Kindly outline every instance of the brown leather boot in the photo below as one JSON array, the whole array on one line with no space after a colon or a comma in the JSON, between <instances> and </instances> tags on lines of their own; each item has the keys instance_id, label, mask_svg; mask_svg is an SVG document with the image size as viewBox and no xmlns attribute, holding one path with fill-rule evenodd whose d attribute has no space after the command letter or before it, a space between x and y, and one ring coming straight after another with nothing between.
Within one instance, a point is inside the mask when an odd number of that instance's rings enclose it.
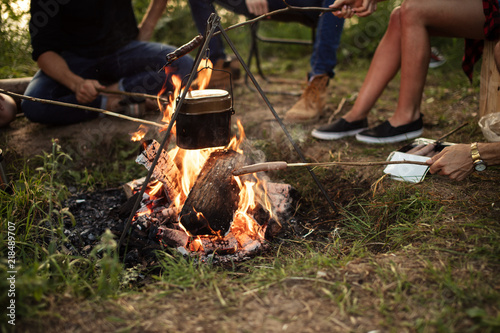
<instances>
[{"instance_id":1,"label":"brown leather boot","mask_svg":"<svg viewBox=\"0 0 500 333\"><path fill-rule=\"evenodd\" d=\"M290 123L305 123L317 120L321 116L326 100L326 89L329 79L328 75L324 74L315 76L309 83L299 100L285 115L284 120Z\"/></svg>"},{"instance_id":2,"label":"brown leather boot","mask_svg":"<svg viewBox=\"0 0 500 333\"><path fill-rule=\"evenodd\" d=\"M240 70L239 66L240 64L238 60L228 57L224 59L220 59L213 65L214 71L212 71L212 75L208 88L219 89L230 90L230 84L232 79L233 82L239 79L240 75Z\"/></svg>"}]
</instances>

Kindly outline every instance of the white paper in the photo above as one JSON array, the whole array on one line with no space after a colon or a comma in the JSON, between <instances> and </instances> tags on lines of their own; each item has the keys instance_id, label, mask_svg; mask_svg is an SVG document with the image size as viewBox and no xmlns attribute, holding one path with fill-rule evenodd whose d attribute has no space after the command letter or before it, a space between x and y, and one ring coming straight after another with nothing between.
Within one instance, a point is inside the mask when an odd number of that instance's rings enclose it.
<instances>
[{"instance_id":1,"label":"white paper","mask_svg":"<svg viewBox=\"0 0 500 333\"><path fill-rule=\"evenodd\" d=\"M429 167L427 166L411 164L393 164L388 166L384 169L384 173L389 174L393 179L407 182L418 183L422 181L428 171ZM390 161L415 161L424 162L431 158L429 157L410 154L394 151L389 156L387 160Z\"/></svg>"}]
</instances>

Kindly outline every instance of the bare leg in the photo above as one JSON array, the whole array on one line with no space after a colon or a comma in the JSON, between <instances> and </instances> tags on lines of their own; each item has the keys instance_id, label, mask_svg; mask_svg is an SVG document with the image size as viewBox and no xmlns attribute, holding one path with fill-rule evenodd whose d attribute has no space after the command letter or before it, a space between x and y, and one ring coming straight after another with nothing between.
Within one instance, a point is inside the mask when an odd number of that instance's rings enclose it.
<instances>
[{"instance_id":1,"label":"bare leg","mask_svg":"<svg viewBox=\"0 0 500 333\"><path fill-rule=\"evenodd\" d=\"M401 53L401 38L400 15L400 10L398 6L391 14L388 27L378 47L377 48L358 96L353 107L348 113L343 116L345 120L350 122L360 120L366 118L368 113L382 93L387 85L397 73L400 67Z\"/></svg>"},{"instance_id":2,"label":"bare leg","mask_svg":"<svg viewBox=\"0 0 500 333\"><path fill-rule=\"evenodd\" d=\"M398 126L407 124L419 118L420 114L420 106L427 73L430 53L430 35L484 39L483 26L485 20L480 0L407 0L402 3L400 16L401 30L401 78L400 93L397 107L394 114L389 120L392 126Z\"/></svg>"}]
</instances>

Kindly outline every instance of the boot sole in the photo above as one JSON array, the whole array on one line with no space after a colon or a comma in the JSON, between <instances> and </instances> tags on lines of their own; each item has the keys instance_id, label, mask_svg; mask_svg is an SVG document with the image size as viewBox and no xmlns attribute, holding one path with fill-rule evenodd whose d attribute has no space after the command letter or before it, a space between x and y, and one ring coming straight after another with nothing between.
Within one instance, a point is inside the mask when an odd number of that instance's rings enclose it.
<instances>
[{"instance_id":1,"label":"boot sole","mask_svg":"<svg viewBox=\"0 0 500 333\"><path fill-rule=\"evenodd\" d=\"M287 118L285 114L284 120L286 123L293 124L307 124L312 123L318 121L321 115L318 115L314 117L306 119Z\"/></svg>"}]
</instances>

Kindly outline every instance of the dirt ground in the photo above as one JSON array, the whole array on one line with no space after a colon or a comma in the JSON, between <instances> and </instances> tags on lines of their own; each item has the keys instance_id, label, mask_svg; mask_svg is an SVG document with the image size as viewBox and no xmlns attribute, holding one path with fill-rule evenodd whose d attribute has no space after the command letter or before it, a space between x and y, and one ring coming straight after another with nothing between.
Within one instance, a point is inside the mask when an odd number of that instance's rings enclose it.
<instances>
[{"instance_id":1,"label":"dirt ground","mask_svg":"<svg viewBox=\"0 0 500 333\"><path fill-rule=\"evenodd\" d=\"M291 277L268 287L265 293L260 290L250 290L241 294L224 294L216 299L197 291L161 294L147 289L111 300L88 303L84 301L77 307L73 298L64 296L56 300L49 310L57 314L42 321L27 319L23 326L25 332L55 331L76 332L232 332L354 332L416 331L411 325L418 319L433 321L429 312L417 304L400 305L384 308L384 296L402 288L376 272L381 269L393 270L395 274L407 276L409 293L433 294L436 281L423 283L430 265L444 265L449 256L447 252L437 252L430 258L420 257L409 247L394 253L376 253L369 259L353 259L343 266L326 272L317 271L321 282ZM12 153L29 158L50 150L52 138L57 138L71 148L71 153L86 155L90 153L105 154L110 141L118 137L125 138L138 127L137 123L108 117L69 126L47 126L31 123L20 117L7 128L2 129L2 144L7 157ZM351 98L362 81L346 73L341 73L330 83L327 109L320 120L312 124L287 126L288 131L310 161L384 161L390 152L399 148L402 144L375 146L363 145L352 138L329 142L312 139L309 132L319 124L327 122L345 97L345 103L339 114L349 109ZM266 148L269 153L268 160L280 159L296 163L299 159L272 113L258 94L239 81L234 90L235 112L232 129L234 134L236 120L241 120L248 139ZM473 121L477 115L469 110L477 110L477 94L470 91L451 91L443 88L440 101L424 97L424 137L437 138L465 121ZM443 202L456 199L464 204L481 190L492 195L477 196L478 207L500 203L498 195L500 172L494 171L480 179L474 178L460 184L434 178L427 186L434 189L437 198ZM383 174L381 167L354 169L356 184L336 178L333 172L325 185L333 199L339 205L346 203L354 196L370 192ZM261 81L267 97L279 115L283 116L296 100L304 82L297 80L270 84ZM395 102L393 93L370 114L370 125L389 117ZM469 126L466 130L451 137L453 142L468 142L471 136L479 138L477 127ZM489 268L480 260L469 264L474 268L481 269L490 283L499 283L494 277L497 267ZM350 296L343 300L337 298L325 288L334 285L341 289L349 284ZM383 311L400 311L399 321L391 328ZM357 302L356 314L345 310L346 302ZM470 327L471 319L461 316L461 327ZM489 218L494 220L495 211L490 211ZM158 116L153 114L147 118L155 121ZM436 303L428 306L435 309L441 305ZM392 85L388 89L394 93L396 87ZM458 214L457 220L468 218ZM277 90L288 94L275 94Z\"/></svg>"}]
</instances>

